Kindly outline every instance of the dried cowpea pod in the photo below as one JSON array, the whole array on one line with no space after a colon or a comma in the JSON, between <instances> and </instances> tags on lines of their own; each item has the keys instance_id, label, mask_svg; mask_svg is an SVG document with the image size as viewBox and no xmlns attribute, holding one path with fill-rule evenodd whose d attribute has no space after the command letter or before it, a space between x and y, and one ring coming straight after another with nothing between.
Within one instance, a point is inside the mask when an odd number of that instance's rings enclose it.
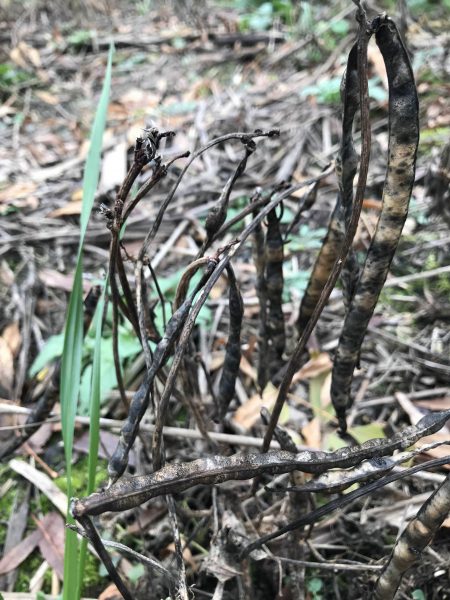
<instances>
[{"instance_id":1,"label":"dried cowpea pod","mask_svg":"<svg viewBox=\"0 0 450 600\"><path fill-rule=\"evenodd\" d=\"M266 258L264 249L265 245L265 237L262 225L259 222L255 227L252 236L252 255L256 270L256 280L255 284L259 305L258 349L257 383L260 390L263 390L268 380L268 366L267 345L268 341L266 332L267 328L267 293L265 273L266 263ZM253 210L253 217L257 217L258 209ZM255 202L258 198L258 194L252 201Z\"/></svg>"},{"instance_id":2,"label":"dried cowpea pod","mask_svg":"<svg viewBox=\"0 0 450 600\"><path fill-rule=\"evenodd\" d=\"M439 487L422 506L416 516L408 525L402 533L398 540L390 557L377 582L372 596L372 600L389 600L393 599L400 584L404 573L413 566L424 549L428 546L450 512L450 474L445 479Z\"/></svg>"},{"instance_id":3,"label":"dried cowpea pod","mask_svg":"<svg viewBox=\"0 0 450 600\"><path fill-rule=\"evenodd\" d=\"M236 181L244 173L249 156L255 151L256 147L254 140L248 138L243 141L245 148L245 152L244 156L239 163L234 173L229 178L217 202L209 212L206 218L205 225L207 236L200 253L204 252L224 223L226 219L230 195Z\"/></svg>"},{"instance_id":4,"label":"dried cowpea pod","mask_svg":"<svg viewBox=\"0 0 450 600\"><path fill-rule=\"evenodd\" d=\"M208 279L216 264L215 260L211 259L201 279L190 296L182 302L169 321L163 336L156 348L153 355L153 361L145 376L143 381L135 393L131 402L127 419L122 427L118 443L114 453L109 462L108 471L111 482L115 482L123 473L127 467L129 452L136 438L140 423L148 407L151 392L156 375L168 358L182 330L196 295Z\"/></svg>"},{"instance_id":5,"label":"dried cowpea pod","mask_svg":"<svg viewBox=\"0 0 450 600\"><path fill-rule=\"evenodd\" d=\"M349 54L346 71L341 84L341 92L343 104L342 138L340 151L336 161L336 170L339 188L336 204L331 217L327 234L312 271L310 279L302 300L297 325L300 334L310 319L340 251L345 236L346 226L352 213L353 195L353 180L357 170L358 158L354 148L352 130L354 118L359 105L359 90L357 66L357 44L354 44ZM358 271L358 264L354 253L351 249L342 273L342 279L346 303L350 301Z\"/></svg>"},{"instance_id":6,"label":"dried cowpea pod","mask_svg":"<svg viewBox=\"0 0 450 600\"><path fill-rule=\"evenodd\" d=\"M193 296L189 296L175 312L169 321L163 336L155 350L151 367L146 373L143 381L135 393L132 399L126 421L122 427L117 446L109 462L108 471L111 481L115 482L123 473L127 467L129 452L137 436L140 423L148 407L151 392L156 374L158 370L168 358L185 322L192 304Z\"/></svg>"},{"instance_id":7,"label":"dried cowpea pod","mask_svg":"<svg viewBox=\"0 0 450 600\"><path fill-rule=\"evenodd\" d=\"M196 485L216 484L231 480L242 480L258 476L264 473L273 474L291 472L295 470L313 474L320 474L335 468L348 469L366 460L391 454L397 450L404 450L423 437L440 430L450 417L450 410L427 414L416 425L408 427L389 438L372 439L358 446L341 448L333 452L306 450L295 453L283 451L272 451L264 454L260 453L210 456L185 463L175 463L169 464L149 475L137 476L122 479L101 493L94 493L82 499L74 499L72 506L72 515L77 518L87 515L98 515L108 511L121 511L136 507L153 498L166 494L175 492L179 493Z\"/></svg>"},{"instance_id":8,"label":"dried cowpea pod","mask_svg":"<svg viewBox=\"0 0 450 600\"><path fill-rule=\"evenodd\" d=\"M283 241L280 229L280 220L276 213L276 210L272 210L267 217L267 228L265 244L265 281L267 301L267 320L268 356L269 376L271 377L277 373L281 366L282 362L282 356L285 349L286 342L284 317L282 307L282 297L284 280L283 275L283 260L284 256Z\"/></svg>"},{"instance_id":9,"label":"dried cowpea pod","mask_svg":"<svg viewBox=\"0 0 450 600\"><path fill-rule=\"evenodd\" d=\"M412 70L408 56L395 24L390 18L381 16L375 20L376 40L385 62L389 85L389 154L386 178L384 183L382 211L350 306L347 313L335 358L332 376L331 394L334 407L342 430L346 430L346 410L351 403L350 391L354 368L357 364L360 350L368 325L389 270L406 218L414 180L417 147L419 138L418 107L418 99Z\"/></svg>"},{"instance_id":10,"label":"dried cowpea pod","mask_svg":"<svg viewBox=\"0 0 450 600\"><path fill-rule=\"evenodd\" d=\"M238 376L241 357L241 330L244 310L243 301L237 283L233 268L228 264L227 269L229 284L229 333L225 351L225 356L222 373L219 384L219 391L217 397L217 401L219 409L219 419L222 420L234 395L237 376Z\"/></svg>"}]
</instances>

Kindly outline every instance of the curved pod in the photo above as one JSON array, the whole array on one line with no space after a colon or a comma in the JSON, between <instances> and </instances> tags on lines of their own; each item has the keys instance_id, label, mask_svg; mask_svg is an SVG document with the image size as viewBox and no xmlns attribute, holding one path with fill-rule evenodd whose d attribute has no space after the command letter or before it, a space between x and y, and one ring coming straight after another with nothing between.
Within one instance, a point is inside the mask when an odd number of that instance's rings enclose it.
<instances>
[{"instance_id":1,"label":"curved pod","mask_svg":"<svg viewBox=\"0 0 450 600\"><path fill-rule=\"evenodd\" d=\"M387 17L378 17L376 40L385 61L389 85L389 150L387 172L384 185L382 210L374 236L372 241L345 320L334 362L331 391L332 399L342 430L346 429L345 413L351 403L350 392L354 369L358 362L359 352L369 323L388 273L407 215L414 180L417 148L419 139L418 102L413 73L407 53L394 22Z\"/></svg>"}]
</instances>

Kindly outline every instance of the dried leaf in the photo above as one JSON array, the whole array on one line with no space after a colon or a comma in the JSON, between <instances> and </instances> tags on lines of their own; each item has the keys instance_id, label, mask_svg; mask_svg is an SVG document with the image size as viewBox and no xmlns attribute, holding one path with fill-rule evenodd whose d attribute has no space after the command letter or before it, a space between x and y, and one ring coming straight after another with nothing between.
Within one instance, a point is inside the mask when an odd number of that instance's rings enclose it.
<instances>
[{"instance_id":1,"label":"dried leaf","mask_svg":"<svg viewBox=\"0 0 450 600\"><path fill-rule=\"evenodd\" d=\"M304 438L305 442L308 447L319 449L321 448L322 439L321 432L320 421L318 417L314 417L302 430L302 434Z\"/></svg>"},{"instance_id":2,"label":"dried leaf","mask_svg":"<svg viewBox=\"0 0 450 600\"><path fill-rule=\"evenodd\" d=\"M75 201L71 201L63 206L53 210L46 215L49 217L56 218L58 217L76 215L80 215L82 208L82 200Z\"/></svg>"},{"instance_id":3,"label":"dried leaf","mask_svg":"<svg viewBox=\"0 0 450 600\"><path fill-rule=\"evenodd\" d=\"M6 342L11 351L13 357L16 357L21 345L22 338L20 332L18 323L14 322L7 326L3 329L2 337Z\"/></svg>"},{"instance_id":4,"label":"dried leaf","mask_svg":"<svg viewBox=\"0 0 450 600\"><path fill-rule=\"evenodd\" d=\"M49 269L43 268L38 273L39 280L47 287L58 289L60 289L64 291L71 292L73 287L73 273L67 274L63 274L53 269ZM91 287L91 284L87 281L83 281L83 290L86 294Z\"/></svg>"},{"instance_id":5,"label":"dried leaf","mask_svg":"<svg viewBox=\"0 0 450 600\"><path fill-rule=\"evenodd\" d=\"M233 418L233 422L240 427L247 429L251 428L260 418L260 411L263 406L270 410L271 410L275 403L278 392L277 388L271 383L269 383L264 390L262 397L257 393L252 396L236 410Z\"/></svg>"},{"instance_id":6,"label":"dried leaf","mask_svg":"<svg viewBox=\"0 0 450 600\"><path fill-rule=\"evenodd\" d=\"M420 400L414 401L414 405L423 408L431 410L445 410L450 408L450 396L444 396L446 397L435 398L427 400Z\"/></svg>"},{"instance_id":7,"label":"dried leaf","mask_svg":"<svg viewBox=\"0 0 450 600\"><path fill-rule=\"evenodd\" d=\"M18 182L7 187L0 191L0 203L13 204L15 205L18 199L21 199L28 196L35 191L37 185L33 182Z\"/></svg>"},{"instance_id":8,"label":"dried leaf","mask_svg":"<svg viewBox=\"0 0 450 600\"><path fill-rule=\"evenodd\" d=\"M184 562L190 566L194 572L198 570L198 566L188 546L185 546L182 553ZM175 544L172 542L166 546L163 552L168 553L175 554Z\"/></svg>"},{"instance_id":9,"label":"dried leaf","mask_svg":"<svg viewBox=\"0 0 450 600\"><path fill-rule=\"evenodd\" d=\"M450 439L448 433L435 433L421 439L416 445L420 447L425 444L428 444L436 442L450 442ZM440 458L449 455L449 446L445 444L428 450L424 454L433 458ZM446 470L450 470L450 464L442 465Z\"/></svg>"},{"instance_id":10,"label":"dried leaf","mask_svg":"<svg viewBox=\"0 0 450 600\"><path fill-rule=\"evenodd\" d=\"M127 145L124 141L116 144L109 150L104 153L100 182L99 187L100 191L105 193L114 189L122 183L126 176L127 158Z\"/></svg>"},{"instance_id":11,"label":"dried leaf","mask_svg":"<svg viewBox=\"0 0 450 600\"><path fill-rule=\"evenodd\" d=\"M43 90L38 90L34 92L36 96L37 97L42 101L48 104L53 106L57 105L60 101L59 97L47 91Z\"/></svg>"},{"instance_id":12,"label":"dried leaf","mask_svg":"<svg viewBox=\"0 0 450 600\"><path fill-rule=\"evenodd\" d=\"M33 551L38 544L42 537L42 534L40 530L36 530L26 537L10 551L6 554L3 557L0 561L0 575L8 572L18 567Z\"/></svg>"},{"instance_id":13,"label":"dried leaf","mask_svg":"<svg viewBox=\"0 0 450 600\"><path fill-rule=\"evenodd\" d=\"M331 370L332 366L332 362L330 358L328 353L321 353L312 358L294 375L293 382L297 382L304 379L312 378L316 377L321 374L327 373Z\"/></svg>"},{"instance_id":14,"label":"dried leaf","mask_svg":"<svg viewBox=\"0 0 450 600\"><path fill-rule=\"evenodd\" d=\"M119 435L103 430L100 433L100 444L98 454L100 458L109 460L113 454L119 439ZM74 441L74 450L87 454L89 453L89 432L85 431L81 436ZM129 456L128 464L133 467L136 466L136 453L134 449L131 449Z\"/></svg>"},{"instance_id":15,"label":"dried leaf","mask_svg":"<svg viewBox=\"0 0 450 600\"><path fill-rule=\"evenodd\" d=\"M10 468L32 483L36 487L49 498L49 499L64 516L66 515L68 503L67 497L53 482L49 477L22 460L13 459L8 463Z\"/></svg>"},{"instance_id":16,"label":"dried leaf","mask_svg":"<svg viewBox=\"0 0 450 600\"><path fill-rule=\"evenodd\" d=\"M368 50L368 60L372 65L375 72L380 78L382 82L385 89L388 90L388 82L385 64L383 57L381 53L378 48L374 45L369 45Z\"/></svg>"},{"instance_id":17,"label":"dried leaf","mask_svg":"<svg viewBox=\"0 0 450 600\"><path fill-rule=\"evenodd\" d=\"M11 398L11 396L14 378L14 361L12 352L8 344L4 338L0 336L0 394L2 397Z\"/></svg>"},{"instance_id":18,"label":"dried leaf","mask_svg":"<svg viewBox=\"0 0 450 600\"><path fill-rule=\"evenodd\" d=\"M117 600L121 598L121 594L117 588L114 584L111 584L99 595L98 600Z\"/></svg>"},{"instance_id":19,"label":"dried leaf","mask_svg":"<svg viewBox=\"0 0 450 600\"><path fill-rule=\"evenodd\" d=\"M331 383L332 377L330 371L327 375L322 385L320 395L320 404L322 408L326 408L331 405Z\"/></svg>"},{"instance_id":20,"label":"dried leaf","mask_svg":"<svg viewBox=\"0 0 450 600\"><path fill-rule=\"evenodd\" d=\"M254 381L256 382L257 378L257 373L256 369L252 366L244 355L242 355L241 358L239 367L242 372Z\"/></svg>"},{"instance_id":21,"label":"dried leaf","mask_svg":"<svg viewBox=\"0 0 450 600\"><path fill-rule=\"evenodd\" d=\"M45 516L45 522L34 519L42 535L41 539L38 541L42 555L56 572L61 580L63 579L64 567L64 549L65 529L64 520L57 512L51 512Z\"/></svg>"}]
</instances>

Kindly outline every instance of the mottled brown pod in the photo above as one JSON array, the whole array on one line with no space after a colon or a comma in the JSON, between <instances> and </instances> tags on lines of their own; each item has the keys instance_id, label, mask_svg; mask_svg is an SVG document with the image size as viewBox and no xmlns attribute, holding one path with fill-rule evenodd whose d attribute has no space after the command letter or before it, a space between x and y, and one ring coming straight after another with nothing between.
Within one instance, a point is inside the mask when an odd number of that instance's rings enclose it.
<instances>
[{"instance_id":1,"label":"mottled brown pod","mask_svg":"<svg viewBox=\"0 0 450 600\"><path fill-rule=\"evenodd\" d=\"M123 473L127 466L129 453L138 433L140 423L147 409L154 380L157 372L167 359L180 333L192 305L193 294L181 304L169 321L162 339L158 344L155 350L151 367L146 373L143 381L133 396L126 421L122 427L118 444L109 462L108 471L111 481L115 482Z\"/></svg>"},{"instance_id":2,"label":"mottled brown pod","mask_svg":"<svg viewBox=\"0 0 450 600\"><path fill-rule=\"evenodd\" d=\"M265 245L265 238L262 226L259 222L254 230L252 237L252 255L256 270L256 280L255 285L258 298L260 311L259 318L258 341L259 352L258 353L258 368L257 381L259 389L263 390L268 380L268 370L267 366L268 362L267 347L268 342L267 335L267 293L265 272L266 264L266 258L264 249ZM258 213L256 209L252 214L255 218Z\"/></svg>"},{"instance_id":3,"label":"mottled brown pod","mask_svg":"<svg viewBox=\"0 0 450 600\"><path fill-rule=\"evenodd\" d=\"M105 492L92 494L88 497L73 501L72 512L75 518L87 515L97 515L107 511L120 511L135 507L152 498L174 492L178 493L195 485L216 484L231 480L241 480L257 476L263 473L285 473L297 470L307 473L320 474L335 468L348 468L359 464L364 460L391 454L396 450L404 450L423 437L439 430L450 417L450 410L425 415L415 426L408 427L389 438L372 439L359 446L342 448L334 452L312 451L306 450L295 454L284 451L274 451L264 454L238 454L231 456L212 456L185 463L174 463L166 466L150 475L132 477L118 482L108 488Z\"/></svg>"},{"instance_id":4,"label":"mottled brown pod","mask_svg":"<svg viewBox=\"0 0 450 600\"><path fill-rule=\"evenodd\" d=\"M389 600L393 599L400 584L404 573L413 566L447 517L450 510L450 474L445 479L439 487L430 497L420 509L417 515L408 525L399 538L389 559L377 582L372 598L376 600Z\"/></svg>"},{"instance_id":5,"label":"mottled brown pod","mask_svg":"<svg viewBox=\"0 0 450 600\"><path fill-rule=\"evenodd\" d=\"M282 357L286 343L284 317L282 307L282 297L284 281L283 276L283 260L284 256L282 235L281 235L279 219L274 209L267 215L267 230L265 244L265 279L267 303L267 326L266 328L268 340L268 358L269 376L272 377L280 368L282 364Z\"/></svg>"},{"instance_id":6,"label":"mottled brown pod","mask_svg":"<svg viewBox=\"0 0 450 600\"><path fill-rule=\"evenodd\" d=\"M360 350L368 325L389 270L407 214L415 173L416 155L419 137L418 108L418 99L412 70L407 53L394 22L387 17L378 17L373 24L376 31L376 40L385 62L389 84L389 153L387 173L384 185L382 210L370 248L351 303L347 313L334 362L331 391L332 399L342 430L346 430L345 413L351 402L350 391L354 368L357 364Z\"/></svg>"},{"instance_id":7,"label":"mottled brown pod","mask_svg":"<svg viewBox=\"0 0 450 600\"><path fill-rule=\"evenodd\" d=\"M340 151L336 161L336 170L339 188L336 204L329 223L327 235L314 265L308 285L302 300L297 325L300 334L310 319L340 251L345 236L346 226L351 216L353 199L353 182L358 163L358 157L354 148L352 131L354 118L359 106L359 90L357 66L357 44L354 44L349 54L346 71L342 80L341 91L343 106L342 137ZM358 271L358 264L354 253L351 249L342 272L342 279L346 303L350 301Z\"/></svg>"},{"instance_id":8,"label":"mottled brown pod","mask_svg":"<svg viewBox=\"0 0 450 600\"><path fill-rule=\"evenodd\" d=\"M227 269L229 284L229 334L225 352L225 356L222 373L219 384L219 390L217 398L219 409L219 419L222 420L234 395L237 376L238 376L241 357L241 330L244 311L243 301L239 290L234 272L230 264Z\"/></svg>"}]
</instances>

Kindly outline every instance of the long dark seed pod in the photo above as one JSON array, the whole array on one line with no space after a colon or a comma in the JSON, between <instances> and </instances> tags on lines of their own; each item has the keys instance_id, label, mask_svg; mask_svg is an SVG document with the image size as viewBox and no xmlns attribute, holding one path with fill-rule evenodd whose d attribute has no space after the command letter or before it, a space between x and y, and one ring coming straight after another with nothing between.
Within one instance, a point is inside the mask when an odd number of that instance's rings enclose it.
<instances>
[{"instance_id":1,"label":"long dark seed pod","mask_svg":"<svg viewBox=\"0 0 450 600\"><path fill-rule=\"evenodd\" d=\"M108 471L111 481L115 482L124 472L128 463L128 454L136 438L140 423L148 407L151 389L157 372L167 359L183 326L191 307L194 295L185 300L169 321L162 339L158 344L154 352L153 361L141 384L135 393L131 402L127 418L121 430L119 441L108 466Z\"/></svg>"},{"instance_id":2,"label":"long dark seed pod","mask_svg":"<svg viewBox=\"0 0 450 600\"><path fill-rule=\"evenodd\" d=\"M339 154L336 163L336 170L338 178L339 192L338 204L341 205L339 217L345 232L349 223L353 207L353 184L358 164L358 156L354 148L353 139L353 124L356 113L359 107L359 87L357 65L357 47L355 43L349 54L347 70L343 78L342 100L343 104L343 113L342 136ZM343 287L344 299L347 309L352 298L359 273L359 265L354 251L351 247L341 273L341 279Z\"/></svg>"},{"instance_id":3,"label":"long dark seed pod","mask_svg":"<svg viewBox=\"0 0 450 600\"><path fill-rule=\"evenodd\" d=\"M425 415L415 426L408 427L391 437L371 440L359 446L348 448L342 448L334 452L312 451L303 451L296 454L283 451L275 451L264 454L237 454L229 457L221 456L213 456L186 463L169 464L150 475L132 477L118 482L102 493L95 493L83 499L73 501L72 512L75 518L85 515L97 515L107 511L121 511L138 506L149 499L165 494L183 491L197 484L215 484L230 480L239 480L251 478L264 473L285 473L297 470L309 473L320 474L332 468L347 468L358 465L361 461L391 454L396 450L404 450L423 437L439 430L450 417L450 410Z\"/></svg>"},{"instance_id":4,"label":"long dark seed pod","mask_svg":"<svg viewBox=\"0 0 450 600\"><path fill-rule=\"evenodd\" d=\"M269 377L272 377L280 369L282 362L282 356L286 345L284 317L282 307L282 297L284 280L283 277L283 260L284 256L283 247L283 242L281 234L279 221L275 209L267 215L267 230L265 244L265 261L266 265L265 280L267 295L267 324Z\"/></svg>"},{"instance_id":5,"label":"long dark seed pod","mask_svg":"<svg viewBox=\"0 0 450 600\"><path fill-rule=\"evenodd\" d=\"M383 207L371 245L348 312L346 316L333 367L331 393L333 403L342 431L346 430L345 411L351 403L350 391L354 368L357 364L360 350L367 328L388 273L406 218L414 179L417 147L419 136L418 111L418 100L413 74L407 53L393 21L387 17L379 17L378 22L374 24L377 29L376 40L385 61L389 85L389 157L386 178L383 191Z\"/></svg>"},{"instance_id":6,"label":"long dark seed pod","mask_svg":"<svg viewBox=\"0 0 450 600\"><path fill-rule=\"evenodd\" d=\"M333 493L342 491L354 484L363 482L372 479L380 478L397 466L407 461L418 455L438 446L449 443L440 441L424 445L414 451L399 453L392 457L390 456L379 457L364 461L359 465L352 469L348 469L342 470L338 469L327 472L299 486L294 486L283 488L282 493L286 491L298 493L307 493L314 492Z\"/></svg>"},{"instance_id":7,"label":"long dark seed pod","mask_svg":"<svg viewBox=\"0 0 450 600\"><path fill-rule=\"evenodd\" d=\"M439 487L422 506L416 516L408 525L398 540L388 561L377 582L373 595L373 600L389 600L393 599L404 574L418 559L425 548L431 541L450 511L450 474L445 479Z\"/></svg>"},{"instance_id":8,"label":"long dark seed pod","mask_svg":"<svg viewBox=\"0 0 450 600\"><path fill-rule=\"evenodd\" d=\"M327 234L312 271L308 285L302 300L297 326L301 334L314 310L323 289L328 279L336 259L340 252L352 211L353 201L353 182L358 162L358 158L354 148L352 130L354 118L359 105L359 89L357 63L357 53L358 47L356 42L351 49L348 58L346 71L343 77L341 88L343 107L342 135L340 151L336 161L336 170L339 188L336 204L331 217ZM350 299L358 271L358 263L351 248L342 271L342 279L346 303Z\"/></svg>"},{"instance_id":9,"label":"long dark seed pod","mask_svg":"<svg viewBox=\"0 0 450 600\"><path fill-rule=\"evenodd\" d=\"M225 352L225 356L222 373L220 378L218 395L219 419L223 419L235 392L236 381L239 371L241 356L241 330L244 311L243 302L232 266L230 263L227 267L227 271L229 283L229 332Z\"/></svg>"},{"instance_id":10,"label":"long dark seed pod","mask_svg":"<svg viewBox=\"0 0 450 600\"><path fill-rule=\"evenodd\" d=\"M57 396L60 380L60 372L61 362L59 359L53 367L53 372L42 396L33 410L28 416L23 429L8 442L5 443L0 450L0 460L12 453L31 437L36 430L35 424L44 422L49 416L54 406ZM90 327L101 292L101 286L94 286L88 293L84 301L83 330L85 335Z\"/></svg>"},{"instance_id":11,"label":"long dark seed pod","mask_svg":"<svg viewBox=\"0 0 450 600\"><path fill-rule=\"evenodd\" d=\"M258 365L257 380L258 386L261 391L264 389L268 379L268 363L267 346L268 342L267 331L267 291L265 274L266 264L266 258L264 249L265 241L264 232L260 222L256 226L252 235L252 255L256 270L256 281L255 286L259 304L258 357ZM253 210L253 217L257 217L258 209ZM257 196L252 199L252 203L257 202L259 198Z\"/></svg>"},{"instance_id":12,"label":"long dark seed pod","mask_svg":"<svg viewBox=\"0 0 450 600\"><path fill-rule=\"evenodd\" d=\"M216 233L220 230L226 219L230 195L236 181L244 172L246 167L248 158L256 149L256 145L253 139L249 138L242 140L245 146L245 154L238 165L235 171L229 178L216 204L210 211L205 222L205 226L207 237L200 252L201 255L210 244Z\"/></svg>"}]
</instances>

